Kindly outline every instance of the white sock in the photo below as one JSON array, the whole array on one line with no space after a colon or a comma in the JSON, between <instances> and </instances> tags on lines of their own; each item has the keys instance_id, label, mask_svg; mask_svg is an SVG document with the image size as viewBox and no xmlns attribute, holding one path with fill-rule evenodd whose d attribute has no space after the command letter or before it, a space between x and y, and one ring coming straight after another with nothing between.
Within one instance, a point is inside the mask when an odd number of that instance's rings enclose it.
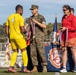
<instances>
[{"instance_id":1,"label":"white sock","mask_svg":"<svg viewBox=\"0 0 76 75\"><path fill-rule=\"evenodd\" d=\"M62 67L66 69L66 66L64 66Z\"/></svg>"}]
</instances>

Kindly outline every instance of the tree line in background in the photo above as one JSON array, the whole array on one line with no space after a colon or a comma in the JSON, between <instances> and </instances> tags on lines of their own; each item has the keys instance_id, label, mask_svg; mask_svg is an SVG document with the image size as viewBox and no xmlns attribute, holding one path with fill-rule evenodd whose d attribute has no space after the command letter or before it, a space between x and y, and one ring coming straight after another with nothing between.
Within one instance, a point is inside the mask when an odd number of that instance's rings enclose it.
<instances>
[{"instance_id":1,"label":"tree line in background","mask_svg":"<svg viewBox=\"0 0 76 75\"><path fill-rule=\"evenodd\" d=\"M51 34L53 30L54 23L48 23L46 28L45 31L45 40L46 42L50 41L51 37ZM6 36L7 38L5 31L5 23L2 25L0 25L0 42L5 42L6 40ZM62 23L57 23L58 30L59 28L60 30L61 24ZM25 33L24 36L26 37Z\"/></svg>"}]
</instances>

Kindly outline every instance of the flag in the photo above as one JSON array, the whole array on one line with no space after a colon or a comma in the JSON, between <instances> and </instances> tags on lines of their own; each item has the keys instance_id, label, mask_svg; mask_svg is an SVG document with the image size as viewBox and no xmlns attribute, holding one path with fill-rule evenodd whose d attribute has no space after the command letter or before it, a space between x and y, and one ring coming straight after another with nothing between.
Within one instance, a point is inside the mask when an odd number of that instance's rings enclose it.
<instances>
[{"instance_id":1,"label":"flag","mask_svg":"<svg viewBox=\"0 0 76 75\"><path fill-rule=\"evenodd\" d=\"M30 45L31 37L31 32L33 36L32 40L33 39L35 38L35 23L33 23L30 19L30 27L27 33L27 42L26 40L27 46Z\"/></svg>"},{"instance_id":2,"label":"flag","mask_svg":"<svg viewBox=\"0 0 76 75\"><path fill-rule=\"evenodd\" d=\"M6 64L9 64L9 62L12 51L11 42L10 44L9 39L7 39L6 45L5 58Z\"/></svg>"},{"instance_id":3,"label":"flag","mask_svg":"<svg viewBox=\"0 0 76 75\"><path fill-rule=\"evenodd\" d=\"M53 29L53 34L52 38L53 36L52 42L51 46L52 44L52 49L53 53L52 51L53 59L52 61L55 61L56 57L59 57L58 53L58 49L60 46L58 41L58 37L56 35L58 30L57 27L57 16L55 16L55 21Z\"/></svg>"},{"instance_id":4,"label":"flag","mask_svg":"<svg viewBox=\"0 0 76 75\"><path fill-rule=\"evenodd\" d=\"M55 21L53 29L53 33L52 42L53 44L57 44L57 42L58 44L56 35L57 31L57 16L55 16Z\"/></svg>"},{"instance_id":5,"label":"flag","mask_svg":"<svg viewBox=\"0 0 76 75\"><path fill-rule=\"evenodd\" d=\"M67 42L63 45L66 46L68 45L68 28L66 28L66 35L65 40L66 38L65 42ZM60 44L62 44L62 33L64 32L60 31Z\"/></svg>"},{"instance_id":6,"label":"flag","mask_svg":"<svg viewBox=\"0 0 76 75\"><path fill-rule=\"evenodd\" d=\"M30 41L31 31L29 30L27 34L27 41L26 39L27 46L30 45Z\"/></svg>"}]
</instances>

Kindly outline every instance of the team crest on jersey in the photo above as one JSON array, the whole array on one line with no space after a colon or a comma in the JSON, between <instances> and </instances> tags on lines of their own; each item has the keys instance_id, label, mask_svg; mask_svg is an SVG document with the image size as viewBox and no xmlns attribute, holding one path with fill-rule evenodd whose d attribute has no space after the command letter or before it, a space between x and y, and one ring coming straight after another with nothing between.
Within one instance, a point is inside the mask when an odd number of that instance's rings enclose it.
<instances>
[{"instance_id":1,"label":"team crest on jersey","mask_svg":"<svg viewBox=\"0 0 76 75\"><path fill-rule=\"evenodd\" d=\"M59 49L59 51L56 47L54 50L54 48L50 50L48 55L49 59L49 60L54 67L59 68L61 67L62 63L62 50Z\"/></svg>"}]
</instances>

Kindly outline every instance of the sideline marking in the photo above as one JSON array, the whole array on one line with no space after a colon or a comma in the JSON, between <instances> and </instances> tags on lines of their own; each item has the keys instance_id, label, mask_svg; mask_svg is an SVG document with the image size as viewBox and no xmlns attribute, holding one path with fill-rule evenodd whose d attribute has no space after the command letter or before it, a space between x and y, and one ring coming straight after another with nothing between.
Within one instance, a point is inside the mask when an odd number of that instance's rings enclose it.
<instances>
[{"instance_id":1,"label":"sideline marking","mask_svg":"<svg viewBox=\"0 0 76 75\"><path fill-rule=\"evenodd\" d=\"M59 72L55 72L55 75L60 75L60 73Z\"/></svg>"}]
</instances>

